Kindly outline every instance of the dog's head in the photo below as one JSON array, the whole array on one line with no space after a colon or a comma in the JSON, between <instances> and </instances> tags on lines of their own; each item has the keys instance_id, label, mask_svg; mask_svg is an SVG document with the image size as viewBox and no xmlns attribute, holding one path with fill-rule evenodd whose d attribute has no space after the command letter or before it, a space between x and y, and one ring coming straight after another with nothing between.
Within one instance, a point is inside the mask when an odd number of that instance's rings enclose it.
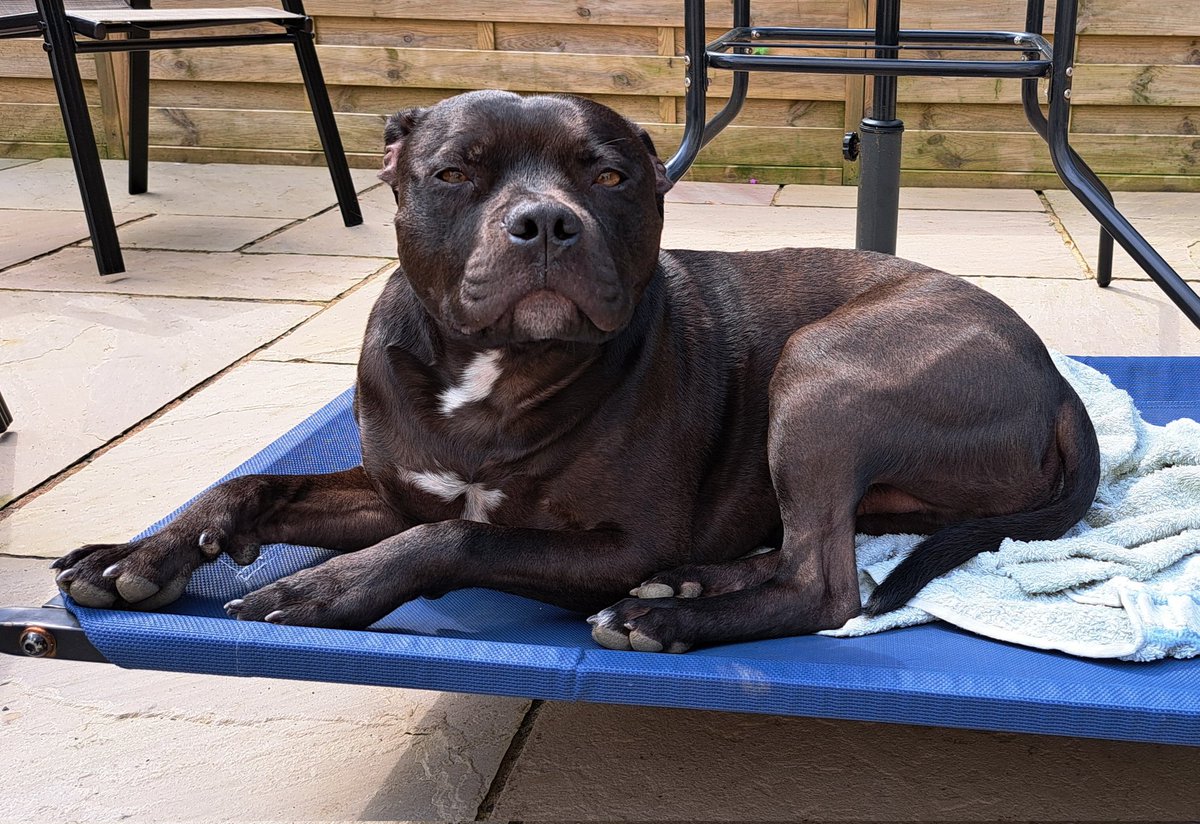
<instances>
[{"instance_id":1,"label":"dog's head","mask_svg":"<svg viewBox=\"0 0 1200 824\"><path fill-rule=\"evenodd\" d=\"M557 96L520 97L503 91L465 93L428 108L398 112L387 121L382 178L395 191L399 262L420 301L445 333L489 346L538 340L598 342L608 339L626 325L655 270L662 225L662 197L671 184L646 132L611 110L586 99Z\"/></svg>"}]
</instances>

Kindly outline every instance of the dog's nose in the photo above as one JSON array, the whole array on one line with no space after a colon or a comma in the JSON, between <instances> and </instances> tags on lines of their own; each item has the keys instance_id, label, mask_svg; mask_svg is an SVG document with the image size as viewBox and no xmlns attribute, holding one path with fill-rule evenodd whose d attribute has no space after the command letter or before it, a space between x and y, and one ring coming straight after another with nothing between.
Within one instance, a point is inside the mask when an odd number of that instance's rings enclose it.
<instances>
[{"instance_id":1,"label":"dog's nose","mask_svg":"<svg viewBox=\"0 0 1200 824\"><path fill-rule=\"evenodd\" d=\"M561 247L568 247L576 242L582 230L582 224L575 212L563 204L551 201L521 204L511 210L505 219L504 226L512 242L520 245L548 243Z\"/></svg>"}]
</instances>

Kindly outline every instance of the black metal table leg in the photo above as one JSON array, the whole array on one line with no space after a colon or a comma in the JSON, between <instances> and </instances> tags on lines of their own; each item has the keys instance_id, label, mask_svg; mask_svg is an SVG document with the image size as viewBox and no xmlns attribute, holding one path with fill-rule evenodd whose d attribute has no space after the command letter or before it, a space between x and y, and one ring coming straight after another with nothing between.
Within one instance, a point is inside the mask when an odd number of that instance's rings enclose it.
<instances>
[{"instance_id":1,"label":"black metal table leg","mask_svg":"<svg viewBox=\"0 0 1200 824\"><path fill-rule=\"evenodd\" d=\"M1022 103L1028 122L1043 139L1048 141L1048 123L1038 100L1038 83L1036 79L1022 81ZM1096 270L1097 282L1099 286L1106 287L1112 282L1113 236L1102 226L1100 234ZM1045 0L1028 0L1027 6L1026 31L1038 35L1043 33ZM1071 149L1076 164L1109 203L1114 204L1113 196L1107 187Z\"/></svg>"},{"instance_id":2,"label":"black metal table leg","mask_svg":"<svg viewBox=\"0 0 1200 824\"><path fill-rule=\"evenodd\" d=\"M734 71L731 95L725 106L710 121L706 120L706 95L708 86L706 37L704 0L685 0L685 58L687 65L685 76L685 127L681 143L675 154L665 164L668 177L677 182L686 172L702 148L737 116L747 98L749 71ZM733 0L733 19L735 27L749 26L751 0Z\"/></svg>"},{"instance_id":3,"label":"black metal table leg","mask_svg":"<svg viewBox=\"0 0 1200 824\"><path fill-rule=\"evenodd\" d=\"M894 254L896 250L902 138L904 125L896 116L897 76L875 76L871 116L862 120L860 126L860 151L861 163L858 190L856 248ZM895 58L900 53L895 49L877 47L899 45L900 0L878 0L875 33L875 57L880 58Z\"/></svg>"},{"instance_id":4,"label":"black metal table leg","mask_svg":"<svg viewBox=\"0 0 1200 824\"><path fill-rule=\"evenodd\" d=\"M4 432L13 421L13 417L10 410L5 402L2 394L0 394L0 432Z\"/></svg>"},{"instance_id":5,"label":"black metal table leg","mask_svg":"<svg viewBox=\"0 0 1200 824\"><path fill-rule=\"evenodd\" d=\"M1110 234L1166 293L1191 322L1200 327L1200 298L1149 243L1114 206L1110 195L1092 172L1069 145L1069 116L1071 89L1074 72L1074 35L1077 24L1077 0L1059 0L1056 11L1053 68L1050 86L1049 115L1047 121L1047 137L1052 160L1060 177L1068 188Z\"/></svg>"}]
</instances>

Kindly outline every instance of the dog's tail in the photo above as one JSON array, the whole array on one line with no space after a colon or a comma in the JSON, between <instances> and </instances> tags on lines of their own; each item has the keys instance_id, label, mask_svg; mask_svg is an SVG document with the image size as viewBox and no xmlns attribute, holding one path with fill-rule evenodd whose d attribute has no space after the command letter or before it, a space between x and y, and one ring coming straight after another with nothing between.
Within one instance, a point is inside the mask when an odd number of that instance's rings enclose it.
<instances>
[{"instance_id":1,"label":"dog's tail","mask_svg":"<svg viewBox=\"0 0 1200 824\"><path fill-rule=\"evenodd\" d=\"M1099 480L1099 449L1093 425L1079 396L1072 390L1057 412L1055 435L1063 470L1061 487L1053 499L1043 506L1033 510L957 523L940 530L921 542L876 589L863 609L867 615L877 615L889 612L904 605L932 580L947 573L982 552L997 550L1005 537L1024 541L1057 539L1084 516L1093 501Z\"/></svg>"}]
</instances>

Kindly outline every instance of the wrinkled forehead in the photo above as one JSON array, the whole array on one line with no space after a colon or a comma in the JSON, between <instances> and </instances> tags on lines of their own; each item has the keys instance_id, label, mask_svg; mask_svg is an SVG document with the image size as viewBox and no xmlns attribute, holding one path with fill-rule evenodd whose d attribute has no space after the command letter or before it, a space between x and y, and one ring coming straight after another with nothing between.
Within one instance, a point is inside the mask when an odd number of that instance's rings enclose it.
<instances>
[{"instance_id":1,"label":"wrinkled forehead","mask_svg":"<svg viewBox=\"0 0 1200 824\"><path fill-rule=\"evenodd\" d=\"M452 154L474 162L510 164L530 156L569 162L638 157L644 150L638 137L628 122L611 110L583 99L547 96L521 97L512 93L488 91L460 95L429 110L418 131L421 155L436 161Z\"/></svg>"}]
</instances>

